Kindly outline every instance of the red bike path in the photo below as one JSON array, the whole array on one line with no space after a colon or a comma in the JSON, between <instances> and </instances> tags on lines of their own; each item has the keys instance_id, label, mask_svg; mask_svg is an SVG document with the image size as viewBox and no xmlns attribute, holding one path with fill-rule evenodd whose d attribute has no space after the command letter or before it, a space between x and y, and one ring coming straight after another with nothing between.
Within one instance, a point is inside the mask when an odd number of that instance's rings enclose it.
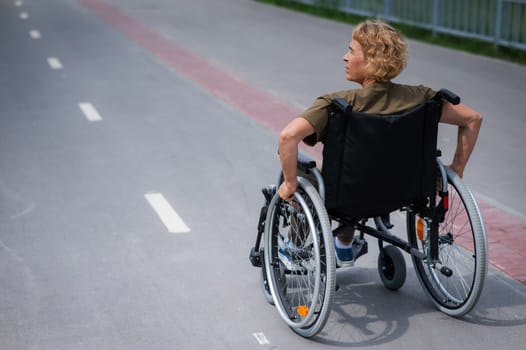
<instances>
[{"instance_id":1,"label":"red bike path","mask_svg":"<svg viewBox=\"0 0 526 350\"><path fill-rule=\"evenodd\" d=\"M124 13L117 8L101 0L79 0L81 4L94 12L130 38L179 74L242 113L278 133L286 123L293 117L299 114L301 110L260 89L253 86L248 82L241 80L201 57L183 48L150 29L137 20ZM519 217L494 206L481 198L477 198L487 232L490 263L508 275L521 283L526 284L526 267L523 263L526 258L526 221ZM314 156L317 160L321 160L321 146L312 148L304 146L304 150Z\"/></svg>"}]
</instances>

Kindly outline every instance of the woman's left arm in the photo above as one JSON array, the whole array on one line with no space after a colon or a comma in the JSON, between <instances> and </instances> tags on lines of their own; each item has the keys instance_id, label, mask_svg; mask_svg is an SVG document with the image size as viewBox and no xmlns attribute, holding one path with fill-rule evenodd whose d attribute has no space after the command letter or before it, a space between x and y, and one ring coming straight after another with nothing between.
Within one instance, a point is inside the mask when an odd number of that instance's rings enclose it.
<instances>
[{"instance_id":1,"label":"woman's left arm","mask_svg":"<svg viewBox=\"0 0 526 350\"><path fill-rule=\"evenodd\" d=\"M454 105L448 102L444 102L441 117L441 122L458 126L457 144L455 154L452 162L449 166L462 178L464 170L476 143L483 118L479 113L468 106L463 104Z\"/></svg>"}]
</instances>

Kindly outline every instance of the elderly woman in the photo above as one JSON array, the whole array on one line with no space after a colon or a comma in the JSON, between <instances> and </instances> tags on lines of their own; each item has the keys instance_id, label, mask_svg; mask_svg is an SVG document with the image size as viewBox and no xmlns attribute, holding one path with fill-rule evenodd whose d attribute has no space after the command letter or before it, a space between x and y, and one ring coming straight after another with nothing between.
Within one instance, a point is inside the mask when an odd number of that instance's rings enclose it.
<instances>
[{"instance_id":1,"label":"elderly woman","mask_svg":"<svg viewBox=\"0 0 526 350\"><path fill-rule=\"evenodd\" d=\"M406 111L433 98L437 92L427 87L397 84L390 81L402 71L406 64L407 54L407 45L397 31L388 24L378 21L366 21L356 26L353 31L349 49L344 56L346 79L357 83L362 86L357 89L347 90L324 95L316 99L312 105L299 116L291 121L280 133L279 144L279 153L284 177L284 181L279 188L279 194L282 199L291 201L298 186L296 168L299 143L302 141L311 146L319 141L324 142L325 133L328 117L327 108L333 99L339 96L348 101L353 107L354 111L380 115L394 114ZM457 147L450 167L461 177L471 153L474 148L482 121L480 114L464 104L454 105L444 101L440 122L458 126ZM343 266L352 264L353 259L351 247L353 236L353 228L343 229L335 239L335 245L338 264Z\"/></svg>"}]
</instances>

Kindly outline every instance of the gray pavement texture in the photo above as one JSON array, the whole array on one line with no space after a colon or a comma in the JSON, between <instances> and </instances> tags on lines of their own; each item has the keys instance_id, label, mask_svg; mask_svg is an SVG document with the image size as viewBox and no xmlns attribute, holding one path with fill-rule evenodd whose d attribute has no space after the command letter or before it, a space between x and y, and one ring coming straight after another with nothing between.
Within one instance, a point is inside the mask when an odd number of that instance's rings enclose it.
<instances>
[{"instance_id":1,"label":"gray pavement texture","mask_svg":"<svg viewBox=\"0 0 526 350\"><path fill-rule=\"evenodd\" d=\"M463 319L452 319L435 310L420 287L409 263L407 283L396 293L384 290L376 271L376 243L353 269L337 271L341 289L336 295L332 314L323 332L315 339L304 339L291 332L260 293L259 271L248 264L248 252L255 238L257 216L263 199L258 189L275 180L279 166L276 156L276 135L181 76L75 0L23 0L18 7L13 0L0 1L0 349L342 349L526 349L526 287L491 268L483 294L475 310ZM176 43L215 63L236 76L302 108L320 93L348 87L342 79L342 60L351 27L298 14L248 0L141 1L110 0L114 6ZM399 80L453 89L485 115L484 130L466 176L472 188L519 215L524 215L524 125L526 118L520 104L524 94L526 69L520 66L412 42L411 63ZM170 234L143 197L148 192L162 192L192 230L187 234ZM99 123L86 121L77 104L91 101L103 118ZM45 59L58 56L65 68L51 71ZM455 140L446 128L441 135L446 151ZM260 346L252 334L263 332L270 344ZM42 39L30 39L29 30L40 30ZM402 217L394 216L393 223L403 228ZM19 13L26 12L30 18L20 19Z\"/></svg>"}]
</instances>

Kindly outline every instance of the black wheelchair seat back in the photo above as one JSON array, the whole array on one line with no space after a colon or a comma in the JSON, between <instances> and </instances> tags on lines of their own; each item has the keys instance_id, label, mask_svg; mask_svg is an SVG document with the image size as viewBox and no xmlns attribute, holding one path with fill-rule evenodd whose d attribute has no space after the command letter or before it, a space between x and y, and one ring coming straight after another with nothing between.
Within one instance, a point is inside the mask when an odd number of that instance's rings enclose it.
<instances>
[{"instance_id":1,"label":"black wheelchair seat back","mask_svg":"<svg viewBox=\"0 0 526 350\"><path fill-rule=\"evenodd\" d=\"M352 107L344 99L338 98L331 103L323 154L322 173L325 185L325 204L329 215L351 218L368 218L385 214L413 203L426 202L428 197L434 196L436 177L437 138L438 124L441 112L441 99L437 98L402 114L384 116L361 113L352 111Z\"/></svg>"}]
</instances>

